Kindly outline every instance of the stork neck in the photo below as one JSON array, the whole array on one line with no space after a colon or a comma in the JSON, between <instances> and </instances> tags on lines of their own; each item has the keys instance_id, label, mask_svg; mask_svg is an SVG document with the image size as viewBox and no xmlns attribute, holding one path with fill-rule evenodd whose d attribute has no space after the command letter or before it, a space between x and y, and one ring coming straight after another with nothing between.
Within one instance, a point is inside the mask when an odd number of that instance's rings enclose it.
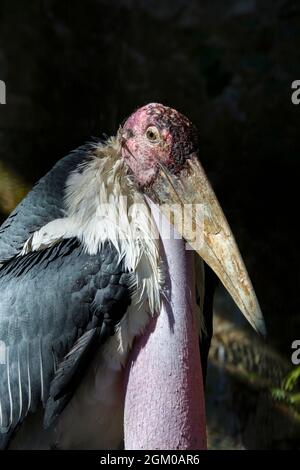
<instances>
[{"instance_id":1,"label":"stork neck","mask_svg":"<svg viewBox=\"0 0 300 470\"><path fill-rule=\"evenodd\" d=\"M186 250L185 241L177 238L173 229L173 238L162 240L162 249L168 273L168 288L169 296L162 304L160 315L152 319L146 330L136 343L128 364L125 406L125 449L178 449L183 450L206 449L204 397L195 306L194 253ZM153 206L153 215L160 227L168 228L164 233L172 232L165 218L159 220L160 215L157 208ZM139 401L135 399L138 390Z\"/></svg>"}]
</instances>

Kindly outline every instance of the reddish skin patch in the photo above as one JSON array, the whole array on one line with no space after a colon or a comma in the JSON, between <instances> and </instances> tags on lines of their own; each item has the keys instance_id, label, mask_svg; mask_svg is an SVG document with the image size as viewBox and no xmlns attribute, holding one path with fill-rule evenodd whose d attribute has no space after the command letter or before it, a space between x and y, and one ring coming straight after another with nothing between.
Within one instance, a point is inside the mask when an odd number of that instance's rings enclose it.
<instances>
[{"instance_id":1,"label":"reddish skin patch","mask_svg":"<svg viewBox=\"0 0 300 470\"><path fill-rule=\"evenodd\" d=\"M140 186L145 186L150 184L154 179L158 169L158 162L164 165L171 171L175 173L181 169L185 161L193 152L197 152L198 148L198 142L197 131L190 121L184 116L175 110L157 103L151 103L139 109L128 118L123 127L122 132L122 156L126 161L128 166L134 175L137 182ZM147 136L147 131L151 128L157 129L158 139L154 142L149 140Z\"/></svg>"}]
</instances>

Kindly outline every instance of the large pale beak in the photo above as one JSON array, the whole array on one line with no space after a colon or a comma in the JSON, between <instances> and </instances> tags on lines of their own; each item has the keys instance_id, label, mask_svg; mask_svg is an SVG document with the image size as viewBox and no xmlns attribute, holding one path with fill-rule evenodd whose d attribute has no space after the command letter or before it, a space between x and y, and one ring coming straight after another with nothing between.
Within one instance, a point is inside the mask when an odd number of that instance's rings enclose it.
<instances>
[{"instance_id":1,"label":"large pale beak","mask_svg":"<svg viewBox=\"0 0 300 470\"><path fill-rule=\"evenodd\" d=\"M196 155L192 155L187 161L184 169L175 176L164 167L160 167L157 177L151 186L147 188L146 193L154 202L160 205L161 210L181 235L189 244L214 271L230 294L241 311L256 331L264 335L266 333L264 321L253 287L233 235L223 212L212 188ZM199 240L200 230L203 238ZM199 233L195 238L195 231Z\"/></svg>"}]
</instances>

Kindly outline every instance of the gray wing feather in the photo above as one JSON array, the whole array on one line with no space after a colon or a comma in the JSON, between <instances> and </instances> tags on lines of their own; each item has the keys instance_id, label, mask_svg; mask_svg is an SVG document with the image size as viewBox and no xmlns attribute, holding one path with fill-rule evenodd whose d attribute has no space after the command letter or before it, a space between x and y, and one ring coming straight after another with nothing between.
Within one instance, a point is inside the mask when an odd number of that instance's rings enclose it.
<instances>
[{"instance_id":1,"label":"gray wing feather","mask_svg":"<svg viewBox=\"0 0 300 470\"><path fill-rule=\"evenodd\" d=\"M62 204L67 176L79 165L91 158L95 144L93 143L79 148L57 163L53 169L41 180L18 206L0 228L0 339L6 346L6 364L0 364L0 449L6 446L12 433L29 412L34 412L41 402L45 405L49 397L50 384L60 364L78 339L87 331L101 324L103 315L107 313L109 304L111 335L114 326L125 313L130 302L130 290L124 281L124 276L128 276L128 286L132 285L129 277L113 248L107 244L97 256L90 256L83 252L77 241L68 240L44 251L17 257L24 244L31 234L52 220L65 216ZM122 284L117 282L122 275Z\"/></svg>"},{"instance_id":2,"label":"gray wing feather","mask_svg":"<svg viewBox=\"0 0 300 470\"><path fill-rule=\"evenodd\" d=\"M95 328L100 328L99 345L109 335L114 333L114 327L126 312L131 298L131 274L127 273L116 250L107 242L96 256L89 256L75 238L60 243L54 247L10 260L0 268L0 340L6 344L7 359L5 367L0 364L0 395L2 419L1 434L10 434L29 412L34 412L42 401L44 407L51 396L50 389L53 378L58 377L53 388L58 398L52 409L53 418L66 405L90 359L94 348L87 350L85 341L79 339L84 337L85 333ZM102 323L106 323L106 331L102 336ZM74 348L73 355L66 356Z\"/></svg>"}]
</instances>

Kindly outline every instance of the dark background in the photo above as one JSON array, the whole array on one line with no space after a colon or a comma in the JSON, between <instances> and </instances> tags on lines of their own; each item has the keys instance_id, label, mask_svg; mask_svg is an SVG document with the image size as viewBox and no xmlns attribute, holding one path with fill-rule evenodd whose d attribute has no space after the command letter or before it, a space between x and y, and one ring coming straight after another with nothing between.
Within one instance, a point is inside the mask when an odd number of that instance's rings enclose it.
<instances>
[{"instance_id":1,"label":"dark background","mask_svg":"<svg viewBox=\"0 0 300 470\"><path fill-rule=\"evenodd\" d=\"M0 221L4 219L23 193L61 157L93 136L115 133L121 121L136 108L148 102L158 101L178 109L189 117L198 126L201 142L201 159L236 236L265 315L270 342L284 356L290 360L292 341L300 338L299 289L299 243L298 216L300 141L299 137L300 107L291 103L291 83L300 77L300 2L290 0L184 0L65 1L51 0L22 2L0 0L0 79L5 80L7 88L7 104L0 107Z\"/></svg>"}]
</instances>

